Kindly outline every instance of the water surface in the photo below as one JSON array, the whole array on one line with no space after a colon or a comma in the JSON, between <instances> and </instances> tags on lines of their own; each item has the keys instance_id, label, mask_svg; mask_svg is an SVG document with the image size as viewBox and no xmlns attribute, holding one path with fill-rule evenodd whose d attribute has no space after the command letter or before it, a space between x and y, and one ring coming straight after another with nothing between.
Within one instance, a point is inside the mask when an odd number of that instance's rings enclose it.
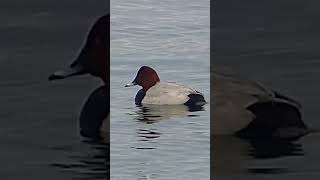
<instances>
[{"instance_id":1,"label":"water surface","mask_svg":"<svg viewBox=\"0 0 320 180\"><path fill-rule=\"evenodd\" d=\"M185 106L149 106L137 107L134 103L134 97L140 87L124 88L125 84L133 80L139 68L145 64L156 69L162 81L173 81L190 86L202 92L208 101L210 96L209 85L209 1L193 1L189 0L177 1L146 1L132 2L127 0L111 1L111 124L111 179L210 179L210 160L209 117L210 107L208 103L202 110L192 111Z\"/></svg>"}]
</instances>

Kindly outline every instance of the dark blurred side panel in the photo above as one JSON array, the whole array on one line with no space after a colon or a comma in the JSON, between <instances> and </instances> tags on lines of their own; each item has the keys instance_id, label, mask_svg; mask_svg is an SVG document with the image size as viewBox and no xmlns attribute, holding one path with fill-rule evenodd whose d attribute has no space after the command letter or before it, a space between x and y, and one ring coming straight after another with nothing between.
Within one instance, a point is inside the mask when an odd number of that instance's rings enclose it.
<instances>
[{"instance_id":1,"label":"dark blurred side panel","mask_svg":"<svg viewBox=\"0 0 320 180\"><path fill-rule=\"evenodd\" d=\"M38 0L23 1L13 0L1 1L0 10L0 69L1 73L0 80L0 119L1 123L0 132L0 156L1 162L0 179L46 179L50 180L91 179L109 179L109 144L101 138L96 138L85 136L81 132L80 123L86 127L98 125L102 127L100 121L85 124L80 122L81 110L89 107L84 104L91 104L87 100L90 95L103 84L100 79L89 76L77 76L57 81L48 81L48 76L60 69L66 70L78 57L86 42L90 29L98 18L110 12L110 0L82 1L72 0L68 1ZM106 97L104 107L108 107L109 99L109 87L106 81L102 94ZM105 70L109 73L109 56L103 60L108 65ZM110 35L110 30L103 27L104 33ZM104 124L104 129L108 132L108 125ZM77 72L78 75L84 72ZM56 78L61 76L51 76ZM102 42L107 41L103 38Z\"/></svg>"},{"instance_id":2,"label":"dark blurred side panel","mask_svg":"<svg viewBox=\"0 0 320 180\"><path fill-rule=\"evenodd\" d=\"M274 126L298 125L309 128L305 133L295 129L289 133L302 133L303 135L293 141L254 140L246 140L236 137L232 134L215 134L214 130L213 123L220 120L221 124L227 123L235 125L241 120L241 114L235 115L233 122L222 121L224 116L232 114L234 109L225 109L225 115L214 116L220 110L218 105L211 106L211 170L213 179L223 180L228 179L256 179L267 174L273 179L289 178L293 179L311 178L318 179L320 174L312 172L319 171L318 162L313 159L319 158L318 147L318 131L320 127L318 105L320 101L319 91L320 57L319 48L320 34L319 13L320 3L314 0L300 1L291 1L287 0L279 1L274 0L266 1L244 0L244 1L228 0L224 1L211 1L211 93L219 84L219 79L213 77L213 72L218 71L226 77L221 83L232 80L234 84L225 91L246 92L240 101L245 101L246 95L257 93L255 97L260 97L259 91L269 92L277 99L286 99L285 102L291 105L290 116L282 116L275 121L268 121L263 126L273 130ZM250 107L252 111L261 113L260 106ZM222 102L215 98L211 95L211 102ZM229 98L222 103L234 102L229 95ZM276 107L282 110L278 103L274 103L272 107ZM269 112L264 117L271 115L276 111ZM262 124L267 121L256 121ZM255 124L249 127L259 127ZM236 89L240 87L248 89ZM249 107L243 104L243 108ZM298 175L292 175L298 171ZM292 118L289 122L287 117ZM295 117L291 116L296 113ZM220 117L215 119L212 117ZM246 83L246 86L241 86Z\"/></svg>"}]
</instances>

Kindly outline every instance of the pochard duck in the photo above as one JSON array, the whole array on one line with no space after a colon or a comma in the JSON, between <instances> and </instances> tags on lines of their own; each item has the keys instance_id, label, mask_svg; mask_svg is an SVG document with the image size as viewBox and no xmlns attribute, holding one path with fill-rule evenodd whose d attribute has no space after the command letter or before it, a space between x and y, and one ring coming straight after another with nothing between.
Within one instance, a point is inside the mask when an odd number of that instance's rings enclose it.
<instances>
[{"instance_id":1,"label":"pochard duck","mask_svg":"<svg viewBox=\"0 0 320 180\"><path fill-rule=\"evenodd\" d=\"M135 100L136 105L147 104L171 105L183 104L189 106L203 106L206 102L204 98L203 94L189 87L175 83L164 82L160 82L160 79L155 70L150 67L146 66L142 66L139 70L134 80L130 84L126 84L125 87L128 87L137 85L142 86L142 90L141 88L136 95Z\"/></svg>"},{"instance_id":2,"label":"pochard duck","mask_svg":"<svg viewBox=\"0 0 320 180\"><path fill-rule=\"evenodd\" d=\"M302 120L301 111L300 113L301 106L298 102L274 90L270 89L259 83L247 80L235 78L234 74L216 71L213 71L211 75L213 86L212 94L213 110L213 116L211 126L211 132L215 135L228 135L232 134L243 138L254 139L264 138L279 139L296 139L310 132L305 124Z\"/></svg>"},{"instance_id":3,"label":"pochard duck","mask_svg":"<svg viewBox=\"0 0 320 180\"><path fill-rule=\"evenodd\" d=\"M57 71L49 76L49 80L63 79L69 77L77 75L90 74L97 77L101 78L105 84L109 84L109 78L110 72L109 74L110 46L110 15L108 14L101 17L95 22L88 35L85 44L77 58L68 67L63 70Z\"/></svg>"},{"instance_id":4,"label":"pochard duck","mask_svg":"<svg viewBox=\"0 0 320 180\"><path fill-rule=\"evenodd\" d=\"M103 86L99 87L91 93L84 105L80 114L80 123L81 135L92 138L98 138L102 137L107 142L109 142L109 123L110 101L109 92L110 92L109 85L109 73L110 51L110 15L106 14L98 19L94 24L89 32L84 46L75 61L69 66L63 70L56 72L49 76L49 80L63 79L69 77L77 75L90 74L100 78L104 82Z\"/></svg>"}]
</instances>

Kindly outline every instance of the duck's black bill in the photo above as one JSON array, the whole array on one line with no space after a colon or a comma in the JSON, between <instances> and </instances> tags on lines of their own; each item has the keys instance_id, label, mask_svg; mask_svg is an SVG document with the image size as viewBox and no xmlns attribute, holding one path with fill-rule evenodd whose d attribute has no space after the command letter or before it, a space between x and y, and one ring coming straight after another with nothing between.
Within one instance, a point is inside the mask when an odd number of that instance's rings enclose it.
<instances>
[{"instance_id":1,"label":"duck's black bill","mask_svg":"<svg viewBox=\"0 0 320 180\"><path fill-rule=\"evenodd\" d=\"M53 74L49 76L48 79L49 81L62 79L66 78L63 76L61 76Z\"/></svg>"},{"instance_id":2,"label":"duck's black bill","mask_svg":"<svg viewBox=\"0 0 320 180\"><path fill-rule=\"evenodd\" d=\"M86 74L87 72L80 66L74 66L76 67L69 68L59 71L56 72L49 76L48 79L50 81L54 80L65 79L65 78L73 76L78 75Z\"/></svg>"},{"instance_id":3,"label":"duck's black bill","mask_svg":"<svg viewBox=\"0 0 320 180\"><path fill-rule=\"evenodd\" d=\"M137 85L137 84L134 80L133 82L125 85L125 87L131 87Z\"/></svg>"}]
</instances>

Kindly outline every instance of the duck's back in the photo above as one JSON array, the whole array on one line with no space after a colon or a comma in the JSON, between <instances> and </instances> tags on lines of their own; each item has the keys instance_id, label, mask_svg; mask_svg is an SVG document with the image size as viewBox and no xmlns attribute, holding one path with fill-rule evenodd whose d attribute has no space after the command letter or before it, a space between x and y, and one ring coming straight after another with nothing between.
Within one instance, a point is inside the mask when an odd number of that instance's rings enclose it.
<instances>
[{"instance_id":1,"label":"duck's back","mask_svg":"<svg viewBox=\"0 0 320 180\"><path fill-rule=\"evenodd\" d=\"M143 104L160 104L158 105L165 104L183 104L187 102L190 98L189 95L192 94L200 94L200 93L186 86L181 85L176 83L166 82L159 82L153 86L146 92L144 97L142 101Z\"/></svg>"},{"instance_id":2,"label":"duck's back","mask_svg":"<svg viewBox=\"0 0 320 180\"><path fill-rule=\"evenodd\" d=\"M233 101L233 103L238 104L242 106L248 106L256 102L260 99L264 99L266 101L270 100L274 98L274 94L270 89L266 88L262 85L255 82L244 79L234 78L234 74L228 73L213 72L212 74L213 82L214 82L213 87L213 97L215 101L227 101L224 99L229 99Z\"/></svg>"}]
</instances>

